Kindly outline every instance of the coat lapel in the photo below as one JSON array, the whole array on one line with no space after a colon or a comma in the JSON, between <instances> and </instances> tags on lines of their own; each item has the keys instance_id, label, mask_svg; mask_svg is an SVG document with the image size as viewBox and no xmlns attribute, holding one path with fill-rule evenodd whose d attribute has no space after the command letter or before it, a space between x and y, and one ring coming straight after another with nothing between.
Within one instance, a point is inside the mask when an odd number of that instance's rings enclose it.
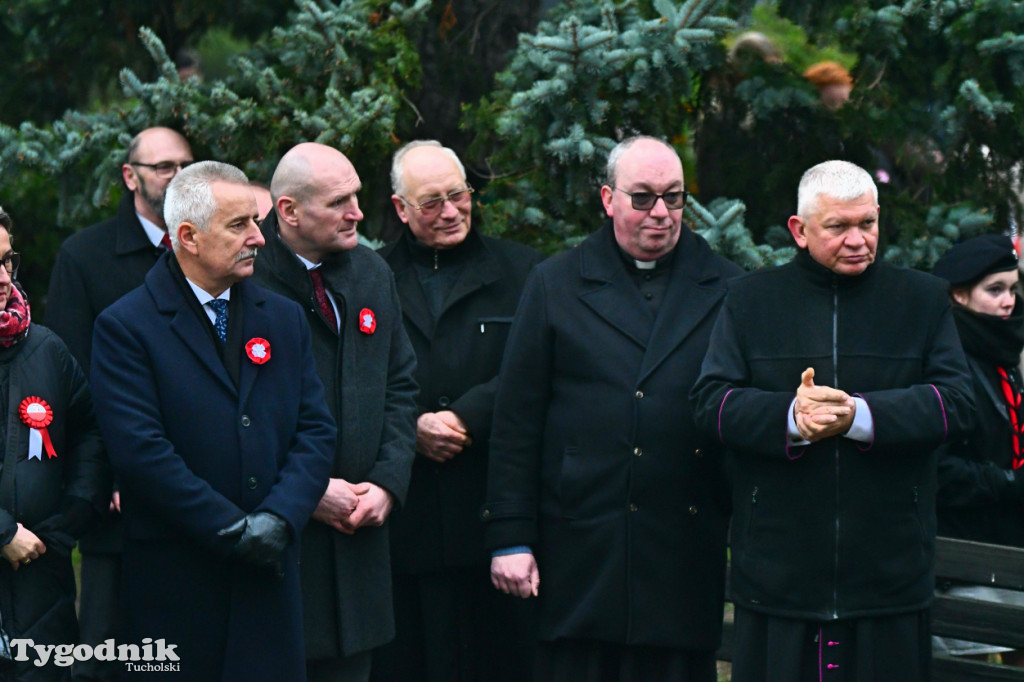
<instances>
[{"instance_id":1,"label":"coat lapel","mask_svg":"<svg viewBox=\"0 0 1024 682\"><path fill-rule=\"evenodd\" d=\"M217 349L186 299L186 294L174 280L166 261L162 259L147 274L146 285L157 306L158 311L170 317L170 328L188 350L220 381L234 394L237 390L225 367Z\"/></svg>"},{"instance_id":2,"label":"coat lapel","mask_svg":"<svg viewBox=\"0 0 1024 682\"><path fill-rule=\"evenodd\" d=\"M629 338L641 348L646 348L653 320L650 310L640 297L638 289L630 277L612 241L610 222L581 244L581 276L587 283L579 296L581 301L614 328Z\"/></svg>"},{"instance_id":3,"label":"coat lapel","mask_svg":"<svg viewBox=\"0 0 1024 682\"><path fill-rule=\"evenodd\" d=\"M258 375L260 367L250 360L244 349L244 345L252 338L259 337L269 340L270 332L274 326L274 322L265 311L266 292L258 286L254 286L251 282L242 281L235 287L242 296L242 302L244 306L244 312L242 342L243 346L240 374L239 397L239 405L245 405L251 392ZM273 362L273 348L271 348L271 358L269 362Z\"/></svg>"},{"instance_id":4,"label":"coat lapel","mask_svg":"<svg viewBox=\"0 0 1024 682\"><path fill-rule=\"evenodd\" d=\"M427 339L433 335L434 322L429 313L429 308L410 259L402 258L402 265L395 270L395 280L399 298L403 303L402 308L403 314Z\"/></svg>"},{"instance_id":5,"label":"coat lapel","mask_svg":"<svg viewBox=\"0 0 1024 682\"><path fill-rule=\"evenodd\" d=\"M493 283L500 279L500 271L498 265L493 256L475 233L471 231L467 238L476 240L475 248L465 265L462 273L443 305L442 314L461 300L472 294L480 289Z\"/></svg>"},{"instance_id":6,"label":"coat lapel","mask_svg":"<svg viewBox=\"0 0 1024 682\"><path fill-rule=\"evenodd\" d=\"M706 286L718 280L719 274L706 268L712 254L705 242L696 239L687 227L683 226L665 297L660 307L647 351L641 365L640 377L641 381L652 372L713 312L725 293L724 287Z\"/></svg>"}]
</instances>

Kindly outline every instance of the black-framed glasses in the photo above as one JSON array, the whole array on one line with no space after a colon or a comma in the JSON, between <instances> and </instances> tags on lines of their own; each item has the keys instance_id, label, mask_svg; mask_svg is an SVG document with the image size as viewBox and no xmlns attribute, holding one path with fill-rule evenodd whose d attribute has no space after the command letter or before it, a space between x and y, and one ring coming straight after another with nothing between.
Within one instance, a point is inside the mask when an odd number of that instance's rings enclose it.
<instances>
[{"instance_id":1,"label":"black-framed glasses","mask_svg":"<svg viewBox=\"0 0 1024 682\"><path fill-rule=\"evenodd\" d=\"M171 178L180 170L192 164L192 161L176 162L165 161L154 164L135 162L129 162L129 165L142 167L151 169L159 178Z\"/></svg>"},{"instance_id":2,"label":"black-framed glasses","mask_svg":"<svg viewBox=\"0 0 1024 682\"><path fill-rule=\"evenodd\" d=\"M666 192L662 194L657 194L650 192L630 192L614 187L612 188L630 196L633 210L648 211L653 209L659 198L663 200L667 210L678 210L684 208L688 197L688 192L684 190L677 190Z\"/></svg>"},{"instance_id":3,"label":"black-framed glasses","mask_svg":"<svg viewBox=\"0 0 1024 682\"><path fill-rule=\"evenodd\" d=\"M3 258L0 258L0 262L13 279L17 277L17 273L20 266L20 254L16 252L12 251L6 254Z\"/></svg>"},{"instance_id":4,"label":"black-framed glasses","mask_svg":"<svg viewBox=\"0 0 1024 682\"><path fill-rule=\"evenodd\" d=\"M445 200L455 205L463 205L469 200L470 196L475 190L467 184L465 188L453 191L444 196L435 197L427 200L419 204L415 204L404 197L400 197L406 203L422 213L426 216L436 215L442 210Z\"/></svg>"}]
</instances>

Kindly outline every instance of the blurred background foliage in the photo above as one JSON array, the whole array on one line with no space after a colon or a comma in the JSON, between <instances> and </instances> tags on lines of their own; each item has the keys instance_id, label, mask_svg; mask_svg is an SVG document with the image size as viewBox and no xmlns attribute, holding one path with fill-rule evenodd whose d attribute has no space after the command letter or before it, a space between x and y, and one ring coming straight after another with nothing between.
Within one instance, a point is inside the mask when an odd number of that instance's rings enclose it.
<instances>
[{"instance_id":1,"label":"blurred background foliage","mask_svg":"<svg viewBox=\"0 0 1024 682\"><path fill-rule=\"evenodd\" d=\"M22 279L41 304L54 251L69 233L112 214L122 188L118 169L129 137L149 125L170 125L189 137L197 158L216 158L240 165L255 179L267 181L282 152L299 141L315 140L336 146L352 158L363 180L364 234L386 240L397 234L387 177L391 153L407 140L435 136L461 153L475 187L479 228L553 251L569 247L601 224L599 193L606 153L621 137L638 132L665 137L681 152L692 199L683 215L719 250L748 269L787 260L793 252L784 221L794 209L796 185L804 169L825 158L847 158L874 172L879 185L884 254L898 263L927 268L953 241L985 231L1013 231L1022 219L1020 164L1024 151L1024 3L1001 0L836 1L602 0L500 2L495 0L158 0L142 3L91 0L6 0L0 7L0 53L5 86L0 97L0 202L15 218L18 248L27 253ZM848 102L830 109L804 71L822 61L834 61L852 77ZM751 48L751 30L764 36L771 48Z\"/></svg>"}]
</instances>

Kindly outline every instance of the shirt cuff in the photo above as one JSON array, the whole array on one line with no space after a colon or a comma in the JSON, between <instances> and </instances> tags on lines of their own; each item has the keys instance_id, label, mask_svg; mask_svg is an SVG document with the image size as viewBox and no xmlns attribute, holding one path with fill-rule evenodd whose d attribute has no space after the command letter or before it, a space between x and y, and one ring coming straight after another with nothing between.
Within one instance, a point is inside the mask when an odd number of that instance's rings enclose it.
<instances>
[{"instance_id":1,"label":"shirt cuff","mask_svg":"<svg viewBox=\"0 0 1024 682\"><path fill-rule=\"evenodd\" d=\"M809 445L811 441L805 440L800 433L796 424L794 413L796 398L794 398L790 405L788 412L788 426L787 431L790 446L802 446Z\"/></svg>"},{"instance_id":2,"label":"shirt cuff","mask_svg":"<svg viewBox=\"0 0 1024 682\"><path fill-rule=\"evenodd\" d=\"M854 440L870 444L873 440L873 418L865 400L860 397L853 397L856 407L856 409L853 422L850 429L844 435L844 437Z\"/></svg>"},{"instance_id":3,"label":"shirt cuff","mask_svg":"<svg viewBox=\"0 0 1024 682\"><path fill-rule=\"evenodd\" d=\"M524 545L512 546L492 551L492 558L516 554L532 554L531 547Z\"/></svg>"}]
</instances>

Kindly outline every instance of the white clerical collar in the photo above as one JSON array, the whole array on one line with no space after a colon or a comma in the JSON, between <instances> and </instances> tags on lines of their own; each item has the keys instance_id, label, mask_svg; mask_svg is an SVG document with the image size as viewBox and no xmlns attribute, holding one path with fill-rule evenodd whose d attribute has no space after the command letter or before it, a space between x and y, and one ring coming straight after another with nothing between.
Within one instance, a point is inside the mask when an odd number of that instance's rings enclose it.
<instances>
[{"instance_id":1,"label":"white clerical collar","mask_svg":"<svg viewBox=\"0 0 1024 682\"><path fill-rule=\"evenodd\" d=\"M657 260L647 261L643 261L634 259L634 263L638 270L652 270L656 268L657 264Z\"/></svg>"},{"instance_id":2,"label":"white clerical collar","mask_svg":"<svg viewBox=\"0 0 1024 682\"><path fill-rule=\"evenodd\" d=\"M135 213L146 234L148 240L156 247L162 246L162 241L166 231L162 229L154 223L137 212Z\"/></svg>"}]
</instances>

